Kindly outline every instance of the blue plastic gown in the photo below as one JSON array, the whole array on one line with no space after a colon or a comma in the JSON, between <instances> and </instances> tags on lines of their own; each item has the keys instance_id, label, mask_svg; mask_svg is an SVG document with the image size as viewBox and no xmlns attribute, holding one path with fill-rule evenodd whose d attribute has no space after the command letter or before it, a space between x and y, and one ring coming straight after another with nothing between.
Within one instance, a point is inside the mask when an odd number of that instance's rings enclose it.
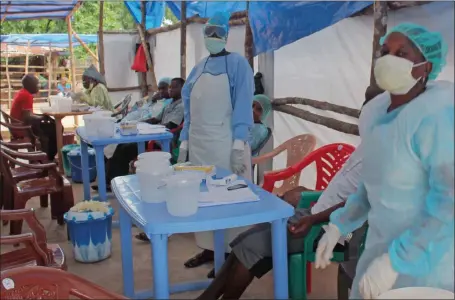
<instances>
[{"instance_id":1,"label":"blue plastic gown","mask_svg":"<svg viewBox=\"0 0 455 300\"><path fill-rule=\"evenodd\" d=\"M180 135L180 140L184 141L188 140L189 134L189 129L191 121L190 110L190 97L192 88L199 78L204 73L208 73L214 76L227 73L229 79L231 91L231 98L233 110L232 121L233 139L248 141L250 136L250 131L253 124L253 118L251 110L254 92L254 82L253 71L245 58L239 54L235 53L230 53L229 55L216 57L211 57L205 58L195 66L189 75L182 90L182 98L184 105L184 126ZM205 88L209 89L212 87L208 86Z\"/></svg>"},{"instance_id":2,"label":"blue plastic gown","mask_svg":"<svg viewBox=\"0 0 455 300\"><path fill-rule=\"evenodd\" d=\"M441 288L454 292L454 84L446 82L435 82L427 87L426 91L409 103L387 114L386 107L379 111L362 137L362 143L365 147L362 174L363 182L359 186L357 192L349 197L345 207L334 212L330 218L331 222L337 225L343 235L355 230L368 220L369 226L365 249L359 260L350 298L360 299L358 288L359 281L372 261L388 251L394 270L400 274L393 288L410 287L414 286ZM377 97L388 96L388 92Z\"/></svg>"},{"instance_id":3,"label":"blue plastic gown","mask_svg":"<svg viewBox=\"0 0 455 300\"><path fill-rule=\"evenodd\" d=\"M266 126L261 123L254 123L251 132L251 137L250 144L252 152L253 153L257 151L259 147L267 137L268 135L268 130Z\"/></svg>"}]
</instances>

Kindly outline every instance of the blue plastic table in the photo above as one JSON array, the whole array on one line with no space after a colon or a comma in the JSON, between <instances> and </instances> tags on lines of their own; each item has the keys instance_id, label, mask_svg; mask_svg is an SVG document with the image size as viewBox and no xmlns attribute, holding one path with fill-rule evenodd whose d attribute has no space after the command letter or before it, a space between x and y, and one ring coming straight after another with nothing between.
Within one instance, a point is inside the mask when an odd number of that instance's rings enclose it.
<instances>
[{"instance_id":1,"label":"blue plastic table","mask_svg":"<svg viewBox=\"0 0 455 300\"><path fill-rule=\"evenodd\" d=\"M168 238L169 234L214 231L215 267L217 273L224 261L224 229L246 226L268 222L272 222L272 234L274 277L274 299L288 299L288 264L287 241L287 219L295 213L293 207L280 199L249 182L250 187L261 199L256 202L243 203L200 208L195 215L187 217L174 217L167 212L166 203L157 204L141 202L139 184L136 175L115 177L112 183L112 189L120 205L120 229L122 252L123 289L125 297L140 299L150 298L161 299L169 299L170 293L175 293L205 289L209 285L210 280L169 285L168 262ZM133 223L144 231L151 240L153 272L153 289L135 292L134 287L134 282L131 223ZM217 170L217 177L228 176L229 172L222 170Z\"/></svg>"},{"instance_id":2,"label":"blue plastic table","mask_svg":"<svg viewBox=\"0 0 455 300\"><path fill-rule=\"evenodd\" d=\"M79 127L75 130L81 141L81 155L82 177L84 188L84 200L91 199L90 190L88 156L88 143L95 149L96 156L97 176L99 197L100 201L107 201L105 174L104 153L104 147L110 144L115 144L138 143L138 152L139 154L145 151L145 142L152 141L161 141L163 151L170 152L170 143L173 137L173 134L169 132L160 134L144 134L128 136L122 136L117 132L112 138L101 138L90 136L90 133L86 132L85 127Z\"/></svg>"}]
</instances>

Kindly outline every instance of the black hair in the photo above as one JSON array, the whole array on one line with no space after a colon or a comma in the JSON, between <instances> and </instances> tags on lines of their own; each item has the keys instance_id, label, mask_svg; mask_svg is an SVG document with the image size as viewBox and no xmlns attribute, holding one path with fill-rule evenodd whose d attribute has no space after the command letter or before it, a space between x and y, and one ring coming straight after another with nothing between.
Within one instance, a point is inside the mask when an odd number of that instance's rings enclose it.
<instances>
[{"instance_id":1,"label":"black hair","mask_svg":"<svg viewBox=\"0 0 455 300\"><path fill-rule=\"evenodd\" d=\"M28 74L24 75L21 82L22 82L22 86L27 89L29 87L35 85L40 82L39 81L38 78L31 74Z\"/></svg>"},{"instance_id":2,"label":"black hair","mask_svg":"<svg viewBox=\"0 0 455 300\"><path fill-rule=\"evenodd\" d=\"M177 78L173 78L171 81L175 81L179 83L181 87L182 85L182 88L185 83L185 80L184 79L180 77L175 77Z\"/></svg>"},{"instance_id":3,"label":"black hair","mask_svg":"<svg viewBox=\"0 0 455 300\"><path fill-rule=\"evenodd\" d=\"M375 98L378 95L384 92L383 90L378 87L374 86L368 86L365 92L365 100L363 104L362 103L362 108L371 100Z\"/></svg>"}]
</instances>

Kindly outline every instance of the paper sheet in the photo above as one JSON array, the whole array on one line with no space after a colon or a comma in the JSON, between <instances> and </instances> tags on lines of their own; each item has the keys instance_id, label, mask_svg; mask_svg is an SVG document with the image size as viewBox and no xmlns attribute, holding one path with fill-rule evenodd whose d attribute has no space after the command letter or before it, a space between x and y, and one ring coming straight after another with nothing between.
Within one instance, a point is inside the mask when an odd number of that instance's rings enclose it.
<instances>
[{"instance_id":1,"label":"paper sheet","mask_svg":"<svg viewBox=\"0 0 455 300\"><path fill-rule=\"evenodd\" d=\"M199 207L203 207L221 205L241 203L259 201L259 197L248 187L230 191L227 190L228 187L239 184L245 184L245 181L241 180L236 180L231 184L227 186L213 186L207 185L207 192L201 192L201 197L199 201Z\"/></svg>"},{"instance_id":2,"label":"paper sheet","mask_svg":"<svg viewBox=\"0 0 455 300\"><path fill-rule=\"evenodd\" d=\"M139 122L137 125L138 130L138 134L158 134L167 132L167 130L165 126L161 125L156 125L150 124L143 122Z\"/></svg>"}]
</instances>

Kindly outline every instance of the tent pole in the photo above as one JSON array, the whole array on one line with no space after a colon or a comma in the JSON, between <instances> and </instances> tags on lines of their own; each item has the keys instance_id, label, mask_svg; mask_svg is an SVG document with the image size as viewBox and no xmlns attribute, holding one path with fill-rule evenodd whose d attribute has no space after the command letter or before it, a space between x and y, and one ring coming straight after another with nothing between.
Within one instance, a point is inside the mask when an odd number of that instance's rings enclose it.
<instances>
[{"instance_id":1,"label":"tent pole","mask_svg":"<svg viewBox=\"0 0 455 300\"><path fill-rule=\"evenodd\" d=\"M52 52L51 43L49 43L49 48L48 65L48 99L50 99L52 88Z\"/></svg>"},{"instance_id":2,"label":"tent pole","mask_svg":"<svg viewBox=\"0 0 455 300\"><path fill-rule=\"evenodd\" d=\"M9 57L8 46L7 44L6 53L5 64L6 72L8 87L8 109L12 108L11 107L11 94L12 96L11 89L11 83L9 69Z\"/></svg>"},{"instance_id":3,"label":"tent pole","mask_svg":"<svg viewBox=\"0 0 455 300\"><path fill-rule=\"evenodd\" d=\"M180 77L184 79L186 79L186 42L187 44L186 37L187 30L186 9L186 1L182 1L181 4L181 13L180 34L180 52L181 60Z\"/></svg>"},{"instance_id":4,"label":"tent pole","mask_svg":"<svg viewBox=\"0 0 455 300\"><path fill-rule=\"evenodd\" d=\"M250 2L248 0L246 3L247 7L246 8L246 18L245 31L244 54L250 65L254 73L254 45L253 36L249 20L249 18L248 14Z\"/></svg>"},{"instance_id":5,"label":"tent pole","mask_svg":"<svg viewBox=\"0 0 455 300\"><path fill-rule=\"evenodd\" d=\"M1 24L0 22L1 25L5 20L8 14L9 13L7 13L10 6L10 2L6 7L4 12L3 13L1 20Z\"/></svg>"},{"instance_id":6,"label":"tent pole","mask_svg":"<svg viewBox=\"0 0 455 300\"><path fill-rule=\"evenodd\" d=\"M146 2L141 2L142 18L142 24L141 24L137 26L141 41L143 47L145 52L149 71L151 76L151 81L152 89L154 92L158 90L156 78L154 70L154 66L150 51L148 51L152 49L148 49L146 41L147 41L147 37L148 35L146 29L146 3L148 2L144 1Z\"/></svg>"},{"instance_id":7,"label":"tent pole","mask_svg":"<svg viewBox=\"0 0 455 300\"><path fill-rule=\"evenodd\" d=\"M98 40L98 51L99 65L101 74L105 75L105 71L104 52L104 38L103 27L104 9L104 1L100 1L99 15L99 19Z\"/></svg>"},{"instance_id":8,"label":"tent pole","mask_svg":"<svg viewBox=\"0 0 455 300\"><path fill-rule=\"evenodd\" d=\"M373 8L374 6L374 28L373 33L372 60L370 72L370 86L378 88L374 76L374 66L377 58L381 56L380 48L381 50L380 42L380 38L386 34L387 30L388 8L387 1L374 1Z\"/></svg>"},{"instance_id":9,"label":"tent pole","mask_svg":"<svg viewBox=\"0 0 455 300\"><path fill-rule=\"evenodd\" d=\"M66 19L68 35L69 45L70 59L70 63L71 71L70 69L72 90L74 91L74 90L76 86L76 78L75 61L73 47L72 31L71 18L69 15Z\"/></svg>"},{"instance_id":10,"label":"tent pole","mask_svg":"<svg viewBox=\"0 0 455 300\"><path fill-rule=\"evenodd\" d=\"M29 72L29 60L30 44L30 40L28 40L27 45L26 51L25 66L25 74L28 74Z\"/></svg>"},{"instance_id":11,"label":"tent pole","mask_svg":"<svg viewBox=\"0 0 455 300\"><path fill-rule=\"evenodd\" d=\"M73 29L72 32L72 33L74 37L81 45L89 54L89 55L93 57L98 64L99 60L98 62L98 56L92 51L91 50L77 34Z\"/></svg>"}]
</instances>

